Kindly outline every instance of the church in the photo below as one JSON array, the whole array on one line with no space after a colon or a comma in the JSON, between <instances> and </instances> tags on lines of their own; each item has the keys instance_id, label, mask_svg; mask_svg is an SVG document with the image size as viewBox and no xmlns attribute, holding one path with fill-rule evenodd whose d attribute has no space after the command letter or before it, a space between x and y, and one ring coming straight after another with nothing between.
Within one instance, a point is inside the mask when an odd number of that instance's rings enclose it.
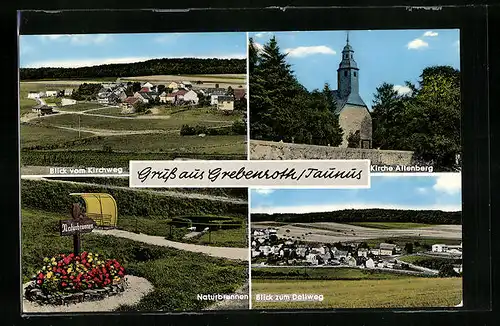
<instances>
[{"instance_id":1,"label":"church","mask_svg":"<svg viewBox=\"0 0 500 326\"><path fill-rule=\"evenodd\" d=\"M349 43L349 36L347 33L347 40L342 52L342 58L337 71L337 90L333 91L335 97L337 102L337 107L335 112L339 118L339 124L343 131L343 139L340 147L348 147L348 139L351 134L355 135L359 133L359 143L358 148L372 148L372 121L370 113L367 106L359 94L359 69L354 59L353 50Z\"/></svg>"}]
</instances>

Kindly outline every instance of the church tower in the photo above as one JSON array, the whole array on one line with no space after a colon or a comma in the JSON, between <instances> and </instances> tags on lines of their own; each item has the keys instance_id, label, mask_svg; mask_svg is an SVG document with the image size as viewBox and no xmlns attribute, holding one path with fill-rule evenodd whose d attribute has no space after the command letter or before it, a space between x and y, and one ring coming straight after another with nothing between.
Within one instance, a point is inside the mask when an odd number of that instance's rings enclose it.
<instances>
[{"instance_id":1,"label":"church tower","mask_svg":"<svg viewBox=\"0 0 500 326\"><path fill-rule=\"evenodd\" d=\"M359 69L355 60L354 59L354 52L349 42L349 35L347 31L346 44L343 49L342 54L342 60L339 65L338 71L338 95L342 98L346 98L352 93L359 94L359 84L358 80L359 76Z\"/></svg>"},{"instance_id":2,"label":"church tower","mask_svg":"<svg viewBox=\"0 0 500 326\"><path fill-rule=\"evenodd\" d=\"M367 106L364 102L359 94L359 69L354 58L354 51L349 42L349 35L347 32L346 44L343 49L342 54L342 58L337 71L337 90L333 92L337 100L337 108L335 113L338 114L340 126L343 132L343 140L340 147L353 147L369 149L372 145L372 122L370 113Z\"/></svg>"}]
</instances>

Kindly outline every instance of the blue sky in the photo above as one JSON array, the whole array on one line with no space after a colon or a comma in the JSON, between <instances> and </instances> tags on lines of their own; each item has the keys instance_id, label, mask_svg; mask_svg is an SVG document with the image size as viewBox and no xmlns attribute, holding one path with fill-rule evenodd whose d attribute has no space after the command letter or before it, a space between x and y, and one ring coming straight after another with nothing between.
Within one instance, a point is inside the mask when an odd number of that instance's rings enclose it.
<instances>
[{"instance_id":1,"label":"blue sky","mask_svg":"<svg viewBox=\"0 0 500 326\"><path fill-rule=\"evenodd\" d=\"M87 66L112 63L122 63L142 61L154 58L186 57L211 58L246 58L247 48L247 40L246 33L235 32L233 33L161 33L139 34L86 34L64 35L22 35L19 42L20 60L20 67L32 67L49 66L68 67Z\"/></svg>"},{"instance_id":2,"label":"blue sky","mask_svg":"<svg viewBox=\"0 0 500 326\"><path fill-rule=\"evenodd\" d=\"M251 189L251 213L299 213L332 211L346 209L381 208L394 209L411 209L418 210L433 209L447 211L461 211L461 173L447 173L430 176L371 176L371 188L365 189L260 189Z\"/></svg>"},{"instance_id":3,"label":"blue sky","mask_svg":"<svg viewBox=\"0 0 500 326\"><path fill-rule=\"evenodd\" d=\"M360 83L360 94L367 105L371 108L374 93L377 87L384 82L402 86L406 80L416 83L423 69L428 66L437 65L449 65L460 69L459 29L455 30L393 30L349 31L350 43L354 51L354 59L358 63ZM322 88L325 82L329 83L333 89L337 89L337 71L341 58L341 52L346 43L346 31L309 31L307 32L283 32L275 33L269 32L249 33L256 43L263 45L275 34L281 50L288 53L288 60L298 79L309 90L316 88ZM399 88L402 93L409 90L406 88Z\"/></svg>"}]
</instances>

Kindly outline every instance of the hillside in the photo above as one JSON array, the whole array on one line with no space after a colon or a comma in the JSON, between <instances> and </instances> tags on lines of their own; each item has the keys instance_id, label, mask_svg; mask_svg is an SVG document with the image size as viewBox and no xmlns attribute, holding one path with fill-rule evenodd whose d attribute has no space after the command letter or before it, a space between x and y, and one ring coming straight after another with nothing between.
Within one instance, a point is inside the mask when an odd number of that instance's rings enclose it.
<instances>
[{"instance_id":1,"label":"hillside","mask_svg":"<svg viewBox=\"0 0 500 326\"><path fill-rule=\"evenodd\" d=\"M76 79L112 77L127 77L157 75L176 75L180 74L184 75L217 74L246 74L246 59L221 59L175 58L166 58L164 59L154 59L141 62L120 64L107 64L88 67L70 68L20 68L20 79L24 81L28 80L49 79Z\"/></svg>"},{"instance_id":2,"label":"hillside","mask_svg":"<svg viewBox=\"0 0 500 326\"><path fill-rule=\"evenodd\" d=\"M329 222L347 223L354 222L405 222L435 224L461 224L461 212L448 212L436 210L418 210L374 209L353 209L351 210L344 210L328 212L293 214L286 213L280 214L252 214L251 218L253 222L264 221L270 221L294 223Z\"/></svg>"}]
</instances>

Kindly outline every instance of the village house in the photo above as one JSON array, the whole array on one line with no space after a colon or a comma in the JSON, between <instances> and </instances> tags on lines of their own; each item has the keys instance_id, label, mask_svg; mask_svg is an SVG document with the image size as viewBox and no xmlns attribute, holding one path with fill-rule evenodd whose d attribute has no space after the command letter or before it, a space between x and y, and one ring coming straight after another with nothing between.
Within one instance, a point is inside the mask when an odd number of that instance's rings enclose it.
<instances>
[{"instance_id":1,"label":"village house","mask_svg":"<svg viewBox=\"0 0 500 326\"><path fill-rule=\"evenodd\" d=\"M206 91L206 95L210 96L210 105L217 105L219 96L224 96L227 94L227 90L223 88L208 88Z\"/></svg>"},{"instance_id":2,"label":"village house","mask_svg":"<svg viewBox=\"0 0 500 326\"><path fill-rule=\"evenodd\" d=\"M372 258L368 258L370 259L366 260L365 264L366 268L375 268L375 263Z\"/></svg>"},{"instance_id":3,"label":"village house","mask_svg":"<svg viewBox=\"0 0 500 326\"><path fill-rule=\"evenodd\" d=\"M184 102L190 103L195 105L198 104L199 101L198 94L192 90L190 90L184 94L183 98Z\"/></svg>"},{"instance_id":4,"label":"village house","mask_svg":"<svg viewBox=\"0 0 500 326\"><path fill-rule=\"evenodd\" d=\"M118 90L116 90L112 93L115 94L120 102L124 101L127 97L126 93L125 92L125 91L117 89Z\"/></svg>"},{"instance_id":5,"label":"village house","mask_svg":"<svg viewBox=\"0 0 500 326\"><path fill-rule=\"evenodd\" d=\"M141 85L141 89L147 88L146 89L148 90L146 91L151 91L151 88L155 85L151 84L153 83L147 82Z\"/></svg>"},{"instance_id":6,"label":"village house","mask_svg":"<svg viewBox=\"0 0 500 326\"><path fill-rule=\"evenodd\" d=\"M66 96L71 96L73 92L73 90L71 89L65 89L63 95Z\"/></svg>"},{"instance_id":7,"label":"village house","mask_svg":"<svg viewBox=\"0 0 500 326\"><path fill-rule=\"evenodd\" d=\"M448 246L443 244L435 244L433 245L432 246L432 252L446 252L448 250Z\"/></svg>"},{"instance_id":8,"label":"village house","mask_svg":"<svg viewBox=\"0 0 500 326\"><path fill-rule=\"evenodd\" d=\"M246 90L242 88L236 88L238 89L234 89L233 93L235 100L240 100L245 98L246 94Z\"/></svg>"},{"instance_id":9,"label":"village house","mask_svg":"<svg viewBox=\"0 0 500 326\"><path fill-rule=\"evenodd\" d=\"M173 91L177 90L178 88L179 90L179 86L178 83L174 82L170 82L172 83L168 84L167 88L172 90Z\"/></svg>"},{"instance_id":10,"label":"village house","mask_svg":"<svg viewBox=\"0 0 500 326\"><path fill-rule=\"evenodd\" d=\"M63 98L61 101L61 106L65 106L72 105L76 104L76 100L72 99Z\"/></svg>"},{"instance_id":11,"label":"village house","mask_svg":"<svg viewBox=\"0 0 500 326\"><path fill-rule=\"evenodd\" d=\"M351 267L355 267L357 264L356 259L354 257L350 256L349 255L346 259L346 261L347 265Z\"/></svg>"},{"instance_id":12,"label":"village house","mask_svg":"<svg viewBox=\"0 0 500 326\"><path fill-rule=\"evenodd\" d=\"M151 98L148 94L148 92L136 92L135 94L134 92L134 97L138 98L142 103L149 103L150 100L152 100L152 96Z\"/></svg>"},{"instance_id":13,"label":"village house","mask_svg":"<svg viewBox=\"0 0 500 326\"><path fill-rule=\"evenodd\" d=\"M133 108L133 107L136 103L140 102L140 99L136 97L131 96L129 97L128 97L122 102L120 106L123 108Z\"/></svg>"},{"instance_id":14,"label":"village house","mask_svg":"<svg viewBox=\"0 0 500 326\"><path fill-rule=\"evenodd\" d=\"M217 109L220 110L230 111L234 110L234 100L233 96L218 96L217 101Z\"/></svg>"},{"instance_id":15,"label":"village house","mask_svg":"<svg viewBox=\"0 0 500 326\"><path fill-rule=\"evenodd\" d=\"M162 94L160 94L159 99L160 103L165 103L169 102L170 103L174 103L175 99L175 95L171 93L162 92Z\"/></svg>"},{"instance_id":16,"label":"village house","mask_svg":"<svg viewBox=\"0 0 500 326\"><path fill-rule=\"evenodd\" d=\"M367 257L369 250L366 248L362 248L358 249L358 257Z\"/></svg>"},{"instance_id":17,"label":"village house","mask_svg":"<svg viewBox=\"0 0 500 326\"><path fill-rule=\"evenodd\" d=\"M396 248L396 246L395 244L381 243L379 247L380 249L380 255L383 256L388 256L393 255Z\"/></svg>"},{"instance_id":18,"label":"village house","mask_svg":"<svg viewBox=\"0 0 500 326\"><path fill-rule=\"evenodd\" d=\"M187 91L183 89L180 89L172 93L175 97L174 103L178 104L184 101L184 96L187 92Z\"/></svg>"},{"instance_id":19,"label":"village house","mask_svg":"<svg viewBox=\"0 0 500 326\"><path fill-rule=\"evenodd\" d=\"M32 110L33 112L38 113L38 114L43 116L48 114L52 114L53 112L52 108L46 105L37 105L32 108Z\"/></svg>"},{"instance_id":20,"label":"village house","mask_svg":"<svg viewBox=\"0 0 500 326\"><path fill-rule=\"evenodd\" d=\"M28 94L27 98L32 99L36 99L40 98L40 93L38 92L33 92L31 90Z\"/></svg>"},{"instance_id":21,"label":"village house","mask_svg":"<svg viewBox=\"0 0 500 326\"><path fill-rule=\"evenodd\" d=\"M46 96L49 97L56 97L58 95L58 91L56 90L47 90L46 92Z\"/></svg>"}]
</instances>

